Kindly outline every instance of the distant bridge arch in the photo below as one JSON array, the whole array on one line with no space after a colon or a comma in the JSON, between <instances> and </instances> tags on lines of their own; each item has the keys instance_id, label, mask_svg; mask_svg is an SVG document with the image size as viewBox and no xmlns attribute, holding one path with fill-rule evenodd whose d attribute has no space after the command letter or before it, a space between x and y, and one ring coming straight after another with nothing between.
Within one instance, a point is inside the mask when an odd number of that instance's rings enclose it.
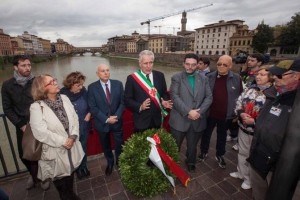
<instances>
[{"instance_id":1,"label":"distant bridge arch","mask_svg":"<svg viewBox=\"0 0 300 200\"><path fill-rule=\"evenodd\" d=\"M83 54L89 52L93 54L91 55L96 55L94 54L99 53L101 54L104 53L104 49L101 47L75 47L72 49L72 53L73 55L77 54L81 54L79 55L83 56Z\"/></svg>"}]
</instances>

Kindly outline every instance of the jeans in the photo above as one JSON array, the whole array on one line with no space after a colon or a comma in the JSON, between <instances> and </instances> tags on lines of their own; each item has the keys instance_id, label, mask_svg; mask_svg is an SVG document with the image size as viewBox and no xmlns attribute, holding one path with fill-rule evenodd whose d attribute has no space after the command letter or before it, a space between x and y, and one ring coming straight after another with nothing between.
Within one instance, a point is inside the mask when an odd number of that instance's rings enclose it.
<instances>
[{"instance_id":1,"label":"jeans","mask_svg":"<svg viewBox=\"0 0 300 200\"><path fill-rule=\"evenodd\" d=\"M217 127L217 135L216 152L216 156L223 156L225 153L226 140L227 132L229 126L232 122L232 119L226 120L221 120L209 117L208 116L207 123L207 127L203 134L201 139L201 143L200 147L201 153L208 153L209 146L212 133L215 127L216 125Z\"/></svg>"}]
</instances>

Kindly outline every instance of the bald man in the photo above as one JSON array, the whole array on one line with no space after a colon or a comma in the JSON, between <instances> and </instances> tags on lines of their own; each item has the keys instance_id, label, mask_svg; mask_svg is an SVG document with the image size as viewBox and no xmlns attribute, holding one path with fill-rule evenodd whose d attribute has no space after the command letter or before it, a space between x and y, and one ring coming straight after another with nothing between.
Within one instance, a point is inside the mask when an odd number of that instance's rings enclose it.
<instances>
[{"instance_id":1,"label":"bald man","mask_svg":"<svg viewBox=\"0 0 300 200\"><path fill-rule=\"evenodd\" d=\"M110 67L104 64L100 64L97 69L96 75L100 78L96 82L92 83L88 86L88 102L92 116L94 117L95 123L95 128L99 135L100 142L102 146L107 162L106 175L110 175L113 170L114 162L116 159L116 165L118 165L118 160L121 153L123 141L122 122L122 116L124 109L124 91L122 83L119 81L110 79ZM114 138L115 160L111 148L110 133L112 133Z\"/></svg>"},{"instance_id":2,"label":"bald man","mask_svg":"<svg viewBox=\"0 0 300 200\"><path fill-rule=\"evenodd\" d=\"M236 102L243 89L242 86L242 82L239 75L231 71L232 67L232 59L229 55L224 55L219 58L217 65L217 70L208 74L209 83L213 96L213 101L210 107L207 122L207 128L202 136L200 150L201 148L201 153L199 157L199 161L204 161L207 157L210 141L211 135L216 125L217 128L216 159L216 160L221 168L226 168L226 163L224 159L225 150L226 142L227 130L232 121L235 116L234 109L236 105Z\"/></svg>"}]
</instances>

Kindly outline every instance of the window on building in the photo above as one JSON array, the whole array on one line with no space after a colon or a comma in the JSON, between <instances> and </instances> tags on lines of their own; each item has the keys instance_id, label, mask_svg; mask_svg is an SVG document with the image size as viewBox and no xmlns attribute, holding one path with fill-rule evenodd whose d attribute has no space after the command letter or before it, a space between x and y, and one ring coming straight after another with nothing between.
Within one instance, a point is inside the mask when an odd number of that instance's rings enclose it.
<instances>
[{"instance_id":1,"label":"window on building","mask_svg":"<svg viewBox=\"0 0 300 200\"><path fill-rule=\"evenodd\" d=\"M202 54L203 55L205 55L205 51L203 49Z\"/></svg>"},{"instance_id":2,"label":"window on building","mask_svg":"<svg viewBox=\"0 0 300 200\"><path fill-rule=\"evenodd\" d=\"M224 39L224 42L226 42L226 39Z\"/></svg>"},{"instance_id":3,"label":"window on building","mask_svg":"<svg viewBox=\"0 0 300 200\"><path fill-rule=\"evenodd\" d=\"M223 48L225 48L225 45L223 45Z\"/></svg>"},{"instance_id":4,"label":"window on building","mask_svg":"<svg viewBox=\"0 0 300 200\"><path fill-rule=\"evenodd\" d=\"M218 42L220 42L219 38L217 41Z\"/></svg>"},{"instance_id":5,"label":"window on building","mask_svg":"<svg viewBox=\"0 0 300 200\"><path fill-rule=\"evenodd\" d=\"M201 47L202 50L203 46L203 44Z\"/></svg>"},{"instance_id":6,"label":"window on building","mask_svg":"<svg viewBox=\"0 0 300 200\"><path fill-rule=\"evenodd\" d=\"M227 33L224 33L225 36L227 36Z\"/></svg>"},{"instance_id":7,"label":"window on building","mask_svg":"<svg viewBox=\"0 0 300 200\"><path fill-rule=\"evenodd\" d=\"M212 51L209 51L209 55L212 55Z\"/></svg>"},{"instance_id":8,"label":"window on building","mask_svg":"<svg viewBox=\"0 0 300 200\"><path fill-rule=\"evenodd\" d=\"M241 41L239 39L238 43L239 47L241 45Z\"/></svg>"},{"instance_id":9,"label":"window on building","mask_svg":"<svg viewBox=\"0 0 300 200\"><path fill-rule=\"evenodd\" d=\"M209 35L207 35L207 38L209 38Z\"/></svg>"},{"instance_id":10,"label":"window on building","mask_svg":"<svg viewBox=\"0 0 300 200\"><path fill-rule=\"evenodd\" d=\"M221 27L219 27L218 30L218 32L221 32Z\"/></svg>"},{"instance_id":11,"label":"window on building","mask_svg":"<svg viewBox=\"0 0 300 200\"><path fill-rule=\"evenodd\" d=\"M213 49L214 47L212 44L211 48Z\"/></svg>"},{"instance_id":12,"label":"window on building","mask_svg":"<svg viewBox=\"0 0 300 200\"><path fill-rule=\"evenodd\" d=\"M204 38L204 35L202 35L202 38Z\"/></svg>"},{"instance_id":13,"label":"window on building","mask_svg":"<svg viewBox=\"0 0 300 200\"><path fill-rule=\"evenodd\" d=\"M215 37L215 34L213 34L213 37Z\"/></svg>"},{"instance_id":14,"label":"window on building","mask_svg":"<svg viewBox=\"0 0 300 200\"><path fill-rule=\"evenodd\" d=\"M209 30L208 28L207 33L210 33L210 29Z\"/></svg>"},{"instance_id":15,"label":"window on building","mask_svg":"<svg viewBox=\"0 0 300 200\"><path fill-rule=\"evenodd\" d=\"M217 48L219 48L219 45L217 45Z\"/></svg>"},{"instance_id":16,"label":"window on building","mask_svg":"<svg viewBox=\"0 0 300 200\"><path fill-rule=\"evenodd\" d=\"M219 55L219 51L215 51L217 52L214 54Z\"/></svg>"},{"instance_id":17,"label":"window on building","mask_svg":"<svg viewBox=\"0 0 300 200\"><path fill-rule=\"evenodd\" d=\"M208 45L206 45L207 50L208 49Z\"/></svg>"},{"instance_id":18,"label":"window on building","mask_svg":"<svg viewBox=\"0 0 300 200\"><path fill-rule=\"evenodd\" d=\"M213 30L213 33L217 32L216 31L215 27Z\"/></svg>"},{"instance_id":19,"label":"window on building","mask_svg":"<svg viewBox=\"0 0 300 200\"><path fill-rule=\"evenodd\" d=\"M214 43L214 40L212 40L212 43Z\"/></svg>"},{"instance_id":20,"label":"window on building","mask_svg":"<svg viewBox=\"0 0 300 200\"><path fill-rule=\"evenodd\" d=\"M244 41L243 39L243 45L247 44L246 43L245 39Z\"/></svg>"},{"instance_id":21,"label":"window on building","mask_svg":"<svg viewBox=\"0 0 300 200\"><path fill-rule=\"evenodd\" d=\"M222 51L222 55L225 55L225 51Z\"/></svg>"}]
</instances>

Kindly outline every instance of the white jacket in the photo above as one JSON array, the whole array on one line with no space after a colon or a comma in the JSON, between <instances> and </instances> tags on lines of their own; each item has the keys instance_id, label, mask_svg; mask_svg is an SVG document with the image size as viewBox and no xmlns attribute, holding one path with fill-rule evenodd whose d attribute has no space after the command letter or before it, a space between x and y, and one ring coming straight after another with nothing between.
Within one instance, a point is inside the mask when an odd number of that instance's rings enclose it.
<instances>
[{"instance_id":1,"label":"white jacket","mask_svg":"<svg viewBox=\"0 0 300 200\"><path fill-rule=\"evenodd\" d=\"M73 165L75 169L79 166L83 158L84 154L81 144L79 140L79 128L78 117L71 102L66 95L61 95L64 107L68 117L69 123L69 129L70 135L76 135L77 138L73 146L70 150L65 149L63 146L66 142L68 135L60 121L50 107L42 101L31 104L30 111L30 123L34 137L38 140L43 143L42 152L41 158L38 163L39 164L38 177L42 181L49 178L53 179L71 175L72 171L68 155L68 151L71 151L71 158ZM42 112L41 106L44 108Z\"/></svg>"}]
</instances>

